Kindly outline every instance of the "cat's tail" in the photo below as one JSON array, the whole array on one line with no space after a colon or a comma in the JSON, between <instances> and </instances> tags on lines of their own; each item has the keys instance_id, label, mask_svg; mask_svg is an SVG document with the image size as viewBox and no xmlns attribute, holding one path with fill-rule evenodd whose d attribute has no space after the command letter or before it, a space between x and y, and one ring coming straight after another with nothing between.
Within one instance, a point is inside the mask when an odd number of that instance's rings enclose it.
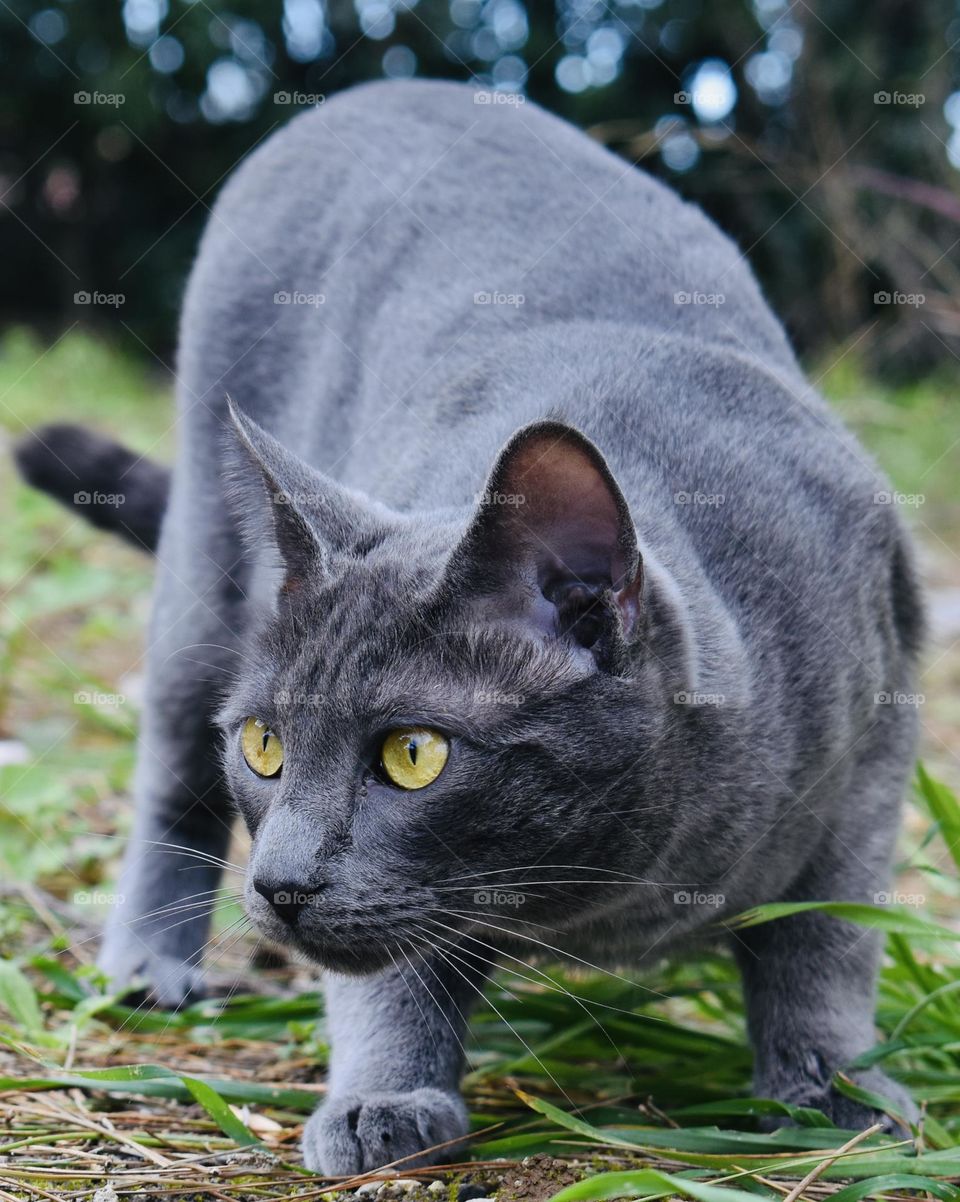
<instances>
[{"instance_id":1,"label":"cat's tail","mask_svg":"<svg viewBox=\"0 0 960 1202\"><path fill-rule=\"evenodd\" d=\"M84 427L67 424L53 424L29 433L14 446L14 457L21 473L31 485L49 494L96 526L113 531L141 549L155 551L169 492L170 470Z\"/></svg>"}]
</instances>

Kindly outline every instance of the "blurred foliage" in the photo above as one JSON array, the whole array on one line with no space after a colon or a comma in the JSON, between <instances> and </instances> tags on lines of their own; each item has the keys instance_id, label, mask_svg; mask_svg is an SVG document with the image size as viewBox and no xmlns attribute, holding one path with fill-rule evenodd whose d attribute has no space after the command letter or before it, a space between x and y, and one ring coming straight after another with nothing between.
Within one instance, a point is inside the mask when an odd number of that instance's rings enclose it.
<instances>
[{"instance_id":1,"label":"blurred foliage","mask_svg":"<svg viewBox=\"0 0 960 1202\"><path fill-rule=\"evenodd\" d=\"M955 92L960 25L954 0L878 0L866 8L852 0L555 0L135 0L106 4L101 0L13 0L0 6L0 179L7 207L0 221L0 254L5 264L0 320L25 320L57 330L73 321L110 323L144 351L168 359L184 279L216 188L239 159L302 104L366 79L410 75L466 79L491 88L516 89L583 126L700 202L740 241L802 350L857 340L863 353L908 369L927 366L960 347L959 277L953 246L960 236L955 164L960 162L960 93ZM75 303L76 293L123 294L117 306ZM875 296L886 292L925 296L922 304L877 304Z\"/></svg>"}]
</instances>

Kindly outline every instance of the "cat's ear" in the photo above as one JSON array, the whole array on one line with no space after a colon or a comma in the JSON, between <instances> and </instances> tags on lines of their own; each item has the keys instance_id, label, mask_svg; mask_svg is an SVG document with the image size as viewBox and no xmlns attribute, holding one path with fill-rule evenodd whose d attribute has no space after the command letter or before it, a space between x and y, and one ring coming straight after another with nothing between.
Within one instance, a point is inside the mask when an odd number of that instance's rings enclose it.
<instances>
[{"instance_id":1,"label":"cat's ear","mask_svg":"<svg viewBox=\"0 0 960 1202\"><path fill-rule=\"evenodd\" d=\"M642 566L633 522L625 499L600 450L575 428L556 421L541 421L519 430L500 453L466 534L451 558L449 574L456 587L473 593L506 618L521 618L543 632L570 635L587 647L630 639L638 625L642 584Z\"/></svg>"},{"instance_id":2,"label":"cat's ear","mask_svg":"<svg viewBox=\"0 0 960 1202\"><path fill-rule=\"evenodd\" d=\"M309 579L322 578L338 555L360 555L381 539L386 529L383 508L343 486L301 460L228 400L228 408L233 437L232 469L235 506L249 542L268 537L279 552L285 570L284 592L296 592Z\"/></svg>"}]
</instances>

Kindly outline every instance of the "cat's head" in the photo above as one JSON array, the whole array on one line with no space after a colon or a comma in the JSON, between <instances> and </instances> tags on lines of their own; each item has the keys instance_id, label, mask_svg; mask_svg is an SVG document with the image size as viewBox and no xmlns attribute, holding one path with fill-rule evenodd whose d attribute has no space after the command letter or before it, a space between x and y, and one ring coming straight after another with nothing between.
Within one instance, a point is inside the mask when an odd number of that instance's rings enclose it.
<instances>
[{"instance_id":1,"label":"cat's head","mask_svg":"<svg viewBox=\"0 0 960 1202\"><path fill-rule=\"evenodd\" d=\"M238 678L220 715L228 780L253 839L245 893L247 912L268 936L292 943L328 968L358 973L382 967L428 941L450 939L465 928L487 942L514 931L545 939L609 903L626 883L615 875L625 840L622 812L656 732L644 729L631 699L642 654L641 566L633 523L620 490L596 446L567 424L544 421L521 429L502 450L475 505L456 516L401 515L350 491L310 468L236 410L241 510L264 518L252 524L254 542L278 551L279 598L245 638Z\"/></svg>"}]
</instances>

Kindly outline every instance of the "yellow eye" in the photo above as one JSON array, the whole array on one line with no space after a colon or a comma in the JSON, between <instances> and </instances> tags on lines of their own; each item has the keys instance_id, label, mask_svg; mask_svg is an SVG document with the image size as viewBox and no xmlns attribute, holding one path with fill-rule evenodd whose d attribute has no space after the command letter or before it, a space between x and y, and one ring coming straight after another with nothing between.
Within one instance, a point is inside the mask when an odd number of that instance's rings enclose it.
<instances>
[{"instance_id":1,"label":"yellow eye","mask_svg":"<svg viewBox=\"0 0 960 1202\"><path fill-rule=\"evenodd\" d=\"M449 742L440 732L427 728L411 728L396 729L387 735L381 748L381 761L384 772L392 783L403 789L416 790L427 786L437 778L447 762L449 751Z\"/></svg>"},{"instance_id":2,"label":"yellow eye","mask_svg":"<svg viewBox=\"0 0 960 1202\"><path fill-rule=\"evenodd\" d=\"M263 777L274 777L280 772L283 762L283 746L276 734L272 732L262 720L250 716L244 723L241 733L241 749L246 762L253 771Z\"/></svg>"}]
</instances>

